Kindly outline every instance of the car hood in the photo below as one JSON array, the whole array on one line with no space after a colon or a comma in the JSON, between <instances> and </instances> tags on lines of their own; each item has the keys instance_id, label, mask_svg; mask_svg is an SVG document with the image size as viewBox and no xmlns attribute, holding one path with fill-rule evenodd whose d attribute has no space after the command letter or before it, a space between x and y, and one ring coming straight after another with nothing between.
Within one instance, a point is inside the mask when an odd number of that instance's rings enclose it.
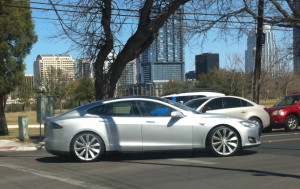
<instances>
[{"instance_id":1,"label":"car hood","mask_svg":"<svg viewBox=\"0 0 300 189\"><path fill-rule=\"evenodd\" d=\"M286 107L284 106L277 106L279 107L275 107L265 108L265 109L267 112L272 113L272 112L278 110L283 109Z\"/></svg>"}]
</instances>

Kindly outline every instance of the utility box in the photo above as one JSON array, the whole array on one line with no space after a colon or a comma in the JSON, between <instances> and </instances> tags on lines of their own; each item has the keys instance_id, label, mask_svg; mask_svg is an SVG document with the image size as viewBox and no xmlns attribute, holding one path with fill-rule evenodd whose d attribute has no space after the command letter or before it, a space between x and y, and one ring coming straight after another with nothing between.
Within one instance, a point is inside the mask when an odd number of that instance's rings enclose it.
<instances>
[{"instance_id":1,"label":"utility box","mask_svg":"<svg viewBox=\"0 0 300 189\"><path fill-rule=\"evenodd\" d=\"M28 140L29 139L28 128L28 116L20 116L18 117L19 133L19 139L22 141Z\"/></svg>"},{"instance_id":2,"label":"utility box","mask_svg":"<svg viewBox=\"0 0 300 189\"><path fill-rule=\"evenodd\" d=\"M54 100L52 96L39 96L37 100L37 122L41 124L41 123L45 123L46 119L46 117L53 117L55 112L54 111Z\"/></svg>"}]
</instances>

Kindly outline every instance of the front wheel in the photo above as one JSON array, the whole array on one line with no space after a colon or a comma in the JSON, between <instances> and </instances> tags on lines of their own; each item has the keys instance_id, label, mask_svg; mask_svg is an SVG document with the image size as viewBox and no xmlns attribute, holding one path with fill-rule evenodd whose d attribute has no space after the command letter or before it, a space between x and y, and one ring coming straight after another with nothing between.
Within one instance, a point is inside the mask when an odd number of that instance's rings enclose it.
<instances>
[{"instance_id":1,"label":"front wheel","mask_svg":"<svg viewBox=\"0 0 300 189\"><path fill-rule=\"evenodd\" d=\"M72 154L76 159L80 161L87 162L98 161L103 155L105 151L105 146L103 141L100 136L92 132L84 132L76 135L73 139L71 143L71 150Z\"/></svg>"},{"instance_id":2,"label":"front wheel","mask_svg":"<svg viewBox=\"0 0 300 189\"><path fill-rule=\"evenodd\" d=\"M240 148L241 144L237 131L236 131L229 127L225 126L215 127L209 134L208 137L208 146L211 152L218 156L230 156L235 154Z\"/></svg>"},{"instance_id":3,"label":"front wheel","mask_svg":"<svg viewBox=\"0 0 300 189\"><path fill-rule=\"evenodd\" d=\"M299 121L297 117L293 115L289 115L289 117L288 115L285 121L285 127L284 127L286 131L293 131L297 130L299 123Z\"/></svg>"}]
</instances>

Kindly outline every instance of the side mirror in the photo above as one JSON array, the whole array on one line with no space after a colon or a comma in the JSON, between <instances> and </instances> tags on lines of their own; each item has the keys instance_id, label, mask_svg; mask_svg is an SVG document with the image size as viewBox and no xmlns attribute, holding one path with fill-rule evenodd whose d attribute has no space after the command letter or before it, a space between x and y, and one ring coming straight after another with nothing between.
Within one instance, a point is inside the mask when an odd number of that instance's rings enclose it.
<instances>
[{"instance_id":1,"label":"side mirror","mask_svg":"<svg viewBox=\"0 0 300 189\"><path fill-rule=\"evenodd\" d=\"M172 111L171 113L171 117L181 118L185 116L179 111Z\"/></svg>"}]
</instances>

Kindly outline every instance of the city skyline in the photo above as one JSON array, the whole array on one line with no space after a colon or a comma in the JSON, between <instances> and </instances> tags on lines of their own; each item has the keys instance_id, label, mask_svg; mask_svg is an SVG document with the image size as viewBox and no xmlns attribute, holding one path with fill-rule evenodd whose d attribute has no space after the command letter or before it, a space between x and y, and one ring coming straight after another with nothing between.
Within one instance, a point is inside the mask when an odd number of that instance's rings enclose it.
<instances>
[{"instance_id":1,"label":"city skyline","mask_svg":"<svg viewBox=\"0 0 300 189\"><path fill-rule=\"evenodd\" d=\"M24 62L26 65L26 69L24 73L33 74L33 64L38 54L69 54L75 59L83 58L85 57L80 49L76 48L71 41L64 36L59 33L59 24L57 20L53 19L38 19L47 17L52 18L57 18L53 12L49 11L46 12L38 9L33 9L32 14L35 24L35 30L38 36L38 41L33 47L30 54L26 58ZM191 71L195 69L195 55L207 52L216 52L220 54L220 67L226 67L226 56L229 54L238 53L243 54L246 44L242 41L246 38L242 36L242 40L238 41L214 40L217 35L213 29L212 31L207 34L207 39L204 46L202 42L198 40L198 37L185 39L184 43L185 43L184 57L185 67L185 72ZM130 33L129 31L128 33L124 34L125 41Z\"/></svg>"}]
</instances>

